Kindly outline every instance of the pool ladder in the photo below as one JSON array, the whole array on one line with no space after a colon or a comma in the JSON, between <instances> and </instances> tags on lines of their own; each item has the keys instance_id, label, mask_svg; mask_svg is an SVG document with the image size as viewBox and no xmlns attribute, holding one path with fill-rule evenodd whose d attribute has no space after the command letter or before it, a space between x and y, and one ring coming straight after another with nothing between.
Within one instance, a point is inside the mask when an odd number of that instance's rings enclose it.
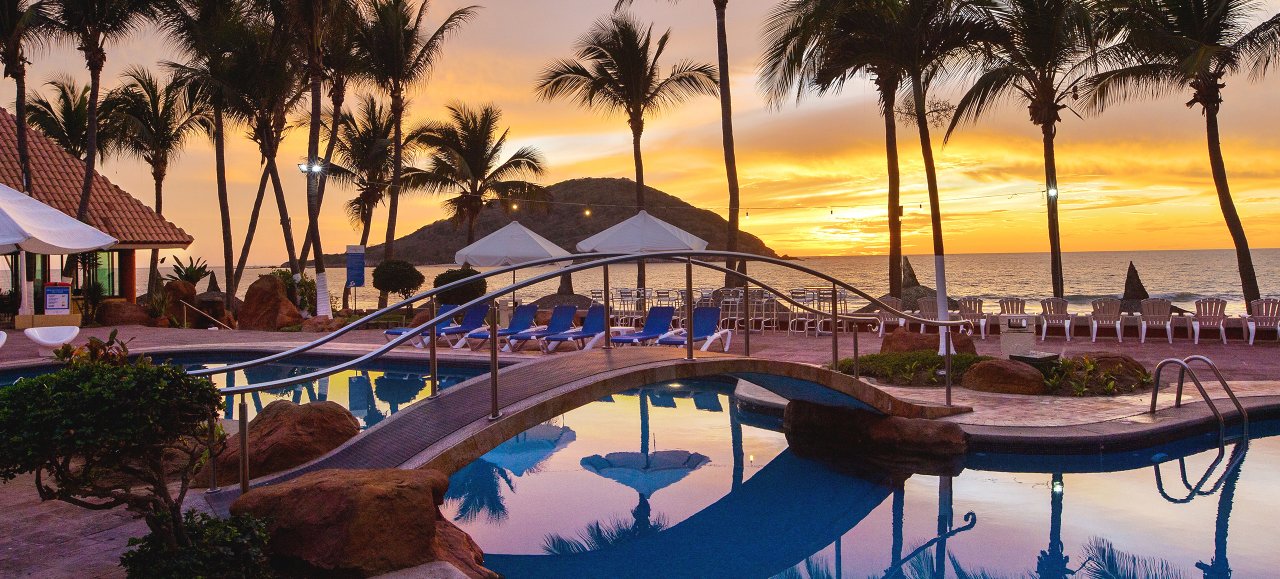
<instances>
[{"instance_id":1,"label":"pool ladder","mask_svg":"<svg viewBox=\"0 0 1280 579\"><path fill-rule=\"evenodd\" d=\"M1165 359L1158 364L1155 371L1150 411L1153 416L1156 411L1162 371L1169 366L1179 366L1179 374L1174 407L1179 408L1182 404L1182 396L1186 380L1189 378L1213 413L1219 424L1220 446L1226 442L1226 424L1224 416L1205 389L1191 365L1197 362L1203 363L1214 375L1241 417L1243 438L1248 440L1248 414L1215 364L1207 357L1200 355L1193 355L1180 360L1175 358Z\"/></svg>"}]
</instances>

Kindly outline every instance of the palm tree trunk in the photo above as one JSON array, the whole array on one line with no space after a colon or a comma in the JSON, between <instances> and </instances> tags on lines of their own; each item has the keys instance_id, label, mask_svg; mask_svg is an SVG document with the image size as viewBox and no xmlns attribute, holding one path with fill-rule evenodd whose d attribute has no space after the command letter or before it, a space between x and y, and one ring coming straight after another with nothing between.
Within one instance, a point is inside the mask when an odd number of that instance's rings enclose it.
<instances>
[{"instance_id":1,"label":"palm tree trunk","mask_svg":"<svg viewBox=\"0 0 1280 579\"><path fill-rule=\"evenodd\" d=\"M276 164L274 150L267 160L267 167L271 178L287 253L291 272L296 280L302 272L293 239L291 223L281 180Z\"/></svg>"},{"instance_id":2,"label":"palm tree trunk","mask_svg":"<svg viewBox=\"0 0 1280 579\"><path fill-rule=\"evenodd\" d=\"M383 262L394 258L395 230L398 213L398 204L402 177L403 159L403 144L402 123L404 103L402 94L399 89L392 89L393 138L393 155L392 182L388 197L388 216L383 258ZM379 292L379 307L385 307L387 303L387 292Z\"/></svg>"},{"instance_id":3,"label":"palm tree trunk","mask_svg":"<svg viewBox=\"0 0 1280 579\"><path fill-rule=\"evenodd\" d=\"M331 128L322 165L326 170L321 172L318 185L317 196L317 211L322 210L329 174L328 169L331 165L338 135L338 126L337 119L341 118L341 112L344 100L344 89L336 86L330 90L332 95L331 104L333 115L331 122ZM300 259L305 264L310 257L312 238L311 224L302 248ZM322 259L323 255L317 252L317 259Z\"/></svg>"},{"instance_id":4,"label":"palm tree trunk","mask_svg":"<svg viewBox=\"0 0 1280 579\"><path fill-rule=\"evenodd\" d=\"M732 104L729 74L729 62L726 26L726 14L727 0L715 0L714 5L716 14L719 79L723 148L724 153L729 197L728 234L726 250L732 252L738 251L739 219L740 200L732 119ZM740 286L745 284L742 278L726 273L725 286ZM735 269L734 260L728 259L726 266L730 269Z\"/></svg>"},{"instance_id":5,"label":"palm tree trunk","mask_svg":"<svg viewBox=\"0 0 1280 579\"><path fill-rule=\"evenodd\" d=\"M213 103L215 163L216 181L223 241L224 279L227 284L224 294L224 306L227 312L233 312L233 303L239 280L239 273L233 266L233 256L234 252L232 228L230 217L229 198L226 177L225 142L225 130L223 108L220 102ZM261 195L260 193L258 205L260 207Z\"/></svg>"},{"instance_id":6,"label":"palm tree trunk","mask_svg":"<svg viewBox=\"0 0 1280 579\"><path fill-rule=\"evenodd\" d=\"M898 82L887 82L881 86L882 113L885 123L885 133L888 187L887 198L889 241L888 259L889 295L901 298L902 286L902 245L901 222L900 177L896 125L895 107Z\"/></svg>"},{"instance_id":7,"label":"palm tree trunk","mask_svg":"<svg viewBox=\"0 0 1280 579\"><path fill-rule=\"evenodd\" d=\"M90 72L90 93L87 112L85 171L79 203L76 215L77 220L87 222L91 198L93 179L95 174L98 143L98 105L101 71L105 62L105 54L88 49L83 49L86 55L86 62ZM76 269L77 255L69 255L63 270L63 277L73 277Z\"/></svg>"},{"instance_id":8,"label":"palm tree trunk","mask_svg":"<svg viewBox=\"0 0 1280 579\"><path fill-rule=\"evenodd\" d=\"M475 223L478 213L472 213L467 216L467 245L472 245L475 241Z\"/></svg>"},{"instance_id":9,"label":"palm tree trunk","mask_svg":"<svg viewBox=\"0 0 1280 579\"><path fill-rule=\"evenodd\" d=\"M318 223L320 206L319 190L320 186L320 175L314 172L309 172L307 182L308 216L307 239L314 247L316 259L314 261L316 289L316 308L317 316L333 317L329 296L326 272ZM312 58L311 75L311 115L308 139L308 164L319 163L319 145L322 110L322 73L321 64L318 58ZM304 257L300 266L305 268L306 262Z\"/></svg>"},{"instance_id":10,"label":"palm tree trunk","mask_svg":"<svg viewBox=\"0 0 1280 579\"><path fill-rule=\"evenodd\" d=\"M948 307L945 266L945 257L938 185L933 155L923 83L919 75L915 73L912 77L915 113L929 197L935 268L936 301L940 318L946 318ZM940 352L943 350L946 330L940 328Z\"/></svg>"},{"instance_id":11,"label":"palm tree trunk","mask_svg":"<svg viewBox=\"0 0 1280 579\"><path fill-rule=\"evenodd\" d=\"M1064 297L1065 291L1059 230L1058 207L1058 190L1054 141L1057 129L1053 123L1042 125L1046 181L1048 227L1050 247L1051 273L1053 296L1057 298Z\"/></svg>"},{"instance_id":12,"label":"palm tree trunk","mask_svg":"<svg viewBox=\"0 0 1280 579\"><path fill-rule=\"evenodd\" d=\"M163 216L163 182L165 178L165 170L161 165L156 165L153 169L153 175L155 199L155 211L157 215ZM159 254L158 249L152 249L150 253L150 263L148 281L148 295L155 295L159 285Z\"/></svg>"},{"instance_id":13,"label":"palm tree trunk","mask_svg":"<svg viewBox=\"0 0 1280 579\"><path fill-rule=\"evenodd\" d=\"M641 138L643 127L643 119L639 120L632 120L631 124L633 136L633 152L636 180L636 203L638 211L645 209L645 191L643 162L641 148ZM645 266L644 259L636 261L637 273L637 288L644 288L646 283Z\"/></svg>"},{"instance_id":14,"label":"palm tree trunk","mask_svg":"<svg viewBox=\"0 0 1280 579\"><path fill-rule=\"evenodd\" d=\"M254 239L258 220L265 195L266 186L270 175L268 169L264 167L246 231L246 235L234 273L235 285L238 285L246 265L248 255Z\"/></svg>"},{"instance_id":15,"label":"palm tree trunk","mask_svg":"<svg viewBox=\"0 0 1280 579\"><path fill-rule=\"evenodd\" d=\"M1242 284L1242 291L1247 309L1251 314L1252 302L1260 298L1260 291L1246 235L1229 189L1228 181L1220 141L1218 121L1218 105L1204 107L1205 114L1210 165L1222 212L1235 247L1238 266Z\"/></svg>"},{"instance_id":16,"label":"palm tree trunk","mask_svg":"<svg viewBox=\"0 0 1280 579\"><path fill-rule=\"evenodd\" d=\"M13 73L16 88L15 101L17 148L22 176L23 192L29 195L33 194L27 132L26 109L26 74L25 65L18 63Z\"/></svg>"}]
</instances>

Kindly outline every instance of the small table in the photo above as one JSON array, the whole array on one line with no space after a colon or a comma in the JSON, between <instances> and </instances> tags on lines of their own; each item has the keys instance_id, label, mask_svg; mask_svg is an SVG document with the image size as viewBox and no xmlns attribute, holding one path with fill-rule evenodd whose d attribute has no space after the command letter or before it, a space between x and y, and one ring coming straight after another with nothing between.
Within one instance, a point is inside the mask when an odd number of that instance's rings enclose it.
<instances>
[{"instance_id":1,"label":"small table","mask_svg":"<svg viewBox=\"0 0 1280 579\"><path fill-rule=\"evenodd\" d=\"M1042 373L1046 378L1050 377L1052 371L1057 361L1061 358L1059 354L1047 352L1035 351L1031 351L1021 354L1013 354L1009 355L1009 359L1025 363L1034 367Z\"/></svg>"}]
</instances>

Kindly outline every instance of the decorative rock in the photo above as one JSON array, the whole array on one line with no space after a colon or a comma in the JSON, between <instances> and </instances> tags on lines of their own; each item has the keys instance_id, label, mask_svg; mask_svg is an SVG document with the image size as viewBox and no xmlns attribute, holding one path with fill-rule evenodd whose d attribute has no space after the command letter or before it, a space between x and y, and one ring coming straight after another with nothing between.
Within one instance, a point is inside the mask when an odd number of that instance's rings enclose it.
<instances>
[{"instance_id":1,"label":"decorative rock","mask_svg":"<svg viewBox=\"0 0 1280 579\"><path fill-rule=\"evenodd\" d=\"M98 311L98 322L105 326L148 325L152 324L152 319L144 308L135 303L121 300L109 300L101 304Z\"/></svg>"},{"instance_id":2,"label":"decorative rock","mask_svg":"<svg viewBox=\"0 0 1280 579\"><path fill-rule=\"evenodd\" d=\"M1128 389L1142 384L1148 376L1146 368L1135 359L1125 354L1103 351L1078 352L1070 357L1071 361L1082 362L1087 358L1097 366L1099 372L1110 374L1116 379L1117 386L1123 389Z\"/></svg>"},{"instance_id":3,"label":"decorative rock","mask_svg":"<svg viewBox=\"0 0 1280 579\"><path fill-rule=\"evenodd\" d=\"M978 391L1011 394L1040 395L1048 392L1043 374L1033 366L1019 361L1003 359L981 361L970 367L964 374L961 384L964 388Z\"/></svg>"},{"instance_id":4,"label":"decorative rock","mask_svg":"<svg viewBox=\"0 0 1280 579\"><path fill-rule=\"evenodd\" d=\"M328 316L316 315L303 321L301 325L301 331L305 332L320 333L328 333L330 329L335 321Z\"/></svg>"},{"instance_id":5,"label":"decorative rock","mask_svg":"<svg viewBox=\"0 0 1280 579\"><path fill-rule=\"evenodd\" d=\"M276 331L283 327L301 324L304 318L296 306L289 300L284 282L274 275L262 275L249 286L244 302L239 313L239 328L247 330L263 330Z\"/></svg>"},{"instance_id":6,"label":"decorative rock","mask_svg":"<svg viewBox=\"0 0 1280 579\"><path fill-rule=\"evenodd\" d=\"M448 560L475 577L493 577L493 573L481 567L483 559L476 544L442 518L438 509L448 487L448 478L438 471L385 469L381 470L327 470L310 473L284 483L253 489L230 506L232 514L248 514L267 520L272 554L281 563L298 569L303 575L336 574L369 577L438 560Z\"/></svg>"},{"instance_id":7,"label":"decorative rock","mask_svg":"<svg viewBox=\"0 0 1280 579\"><path fill-rule=\"evenodd\" d=\"M359 423L351 413L340 405L329 400L299 405L287 400L277 400L264 408L249 424L249 473L251 479L289 469L324 455L359 433ZM240 434L228 438L225 448L216 458L219 486L225 486L239 481ZM205 487L208 483L208 470L203 470L195 476L195 484Z\"/></svg>"},{"instance_id":8,"label":"decorative rock","mask_svg":"<svg viewBox=\"0 0 1280 579\"><path fill-rule=\"evenodd\" d=\"M192 326L199 315L188 311L187 307L180 302L183 301L194 306L196 299L196 289L193 283L180 280L172 280L165 284L163 290L169 296L168 316L179 324L186 320L188 326Z\"/></svg>"},{"instance_id":9,"label":"decorative rock","mask_svg":"<svg viewBox=\"0 0 1280 579\"><path fill-rule=\"evenodd\" d=\"M955 423L941 421L887 416L859 409L829 406L793 399L785 408L783 424L788 444L798 455L850 463L873 457L877 465L892 471L917 472L932 474L958 472L958 460L967 451L968 435Z\"/></svg>"},{"instance_id":10,"label":"decorative rock","mask_svg":"<svg viewBox=\"0 0 1280 579\"><path fill-rule=\"evenodd\" d=\"M885 336L882 343L880 353L888 353L922 351L938 351L939 339L936 334L921 334L917 331L911 331L906 328L899 328ZM954 348L957 353L977 354L976 347L971 336L957 332L951 332L952 342Z\"/></svg>"}]
</instances>

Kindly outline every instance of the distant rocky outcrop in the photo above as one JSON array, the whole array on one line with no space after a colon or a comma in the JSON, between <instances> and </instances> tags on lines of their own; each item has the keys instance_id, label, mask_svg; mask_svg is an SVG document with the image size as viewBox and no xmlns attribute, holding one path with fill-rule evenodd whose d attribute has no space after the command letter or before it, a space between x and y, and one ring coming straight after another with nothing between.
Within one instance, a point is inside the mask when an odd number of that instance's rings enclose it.
<instances>
[{"instance_id":1,"label":"distant rocky outcrop","mask_svg":"<svg viewBox=\"0 0 1280 579\"><path fill-rule=\"evenodd\" d=\"M902 281L900 297L903 309L909 311L919 310L919 301L936 301L937 293L935 289L921 285L908 258L903 255L902 262ZM858 311L865 314L878 310L880 306L869 304ZM951 310L957 310L959 306L958 301L949 297L947 307ZM885 294L882 298L891 296Z\"/></svg>"},{"instance_id":2,"label":"distant rocky outcrop","mask_svg":"<svg viewBox=\"0 0 1280 579\"><path fill-rule=\"evenodd\" d=\"M513 221L517 221L568 251L576 253L575 244L636 214L636 208L629 206L634 200L634 182L627 179L605 178L584 178L565 181L546 188L555 203L522 202L518 211L507 213L496 207L484 208L475 224L477 239L491 233ZM708 249L724 250L728 239L727 221L713 211L698 208L674 196L652 188L646 188L646 211L709 242ZM455 253L466 244L464 229L447 220L439 220L398 239L395 246L396 257L418 265L452 263ZM738 251L777 257L776 253L755 236L740 231ZM383 253L382 244L367 248L366 254L369 265L377 265ZM343 254L330 254L325 257L327 263L335 267L345 264ZM591 216L584 216L585 208L590 208Z\"/></svg>"},{"instance_id":3,"label":"distant rocky outcrop","mask_svg":"<svg viewBox=\"0 0 1280 579\"><path fill-rule=\"evenodd\" d=\"M1128 266L1123 294L1121 298L1121 312L1133 314L1141 313L1141 300L1149 299L1150 295L1141 279L1132 260ZM1185 314L1191 312L1173 305L1173 312Z\"/></svg>"}]
</instances>

